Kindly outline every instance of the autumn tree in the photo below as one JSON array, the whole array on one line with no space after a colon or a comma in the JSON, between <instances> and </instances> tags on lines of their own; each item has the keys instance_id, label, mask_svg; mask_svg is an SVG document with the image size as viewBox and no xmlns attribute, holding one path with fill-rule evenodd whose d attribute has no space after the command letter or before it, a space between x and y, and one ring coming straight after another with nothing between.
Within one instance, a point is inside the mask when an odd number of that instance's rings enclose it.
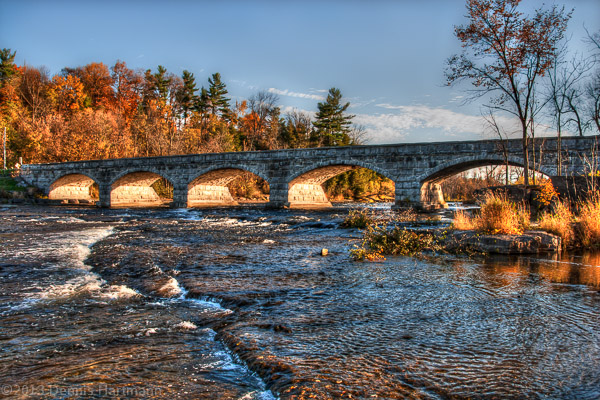
<instances>
[{"instance_id":1,"label":"autumn tree","mask_svg":"<svg viewBox=\"0 0 600 400\"><path fill-rule=\"evenodd\" d=\"M178 77L168 73L165 67L159 65L155 74L149 69L144 73L144 82L142 86L142 94L141 107L132 127L134 136L140 145L144 155L170 155L180 153L183 146L178 127L179 117L177 110L177 94L183 85L182 80Z\"/></svg>"},{"instance_id":2,"label":"autumn tree","mask_svg":"<svg viewBox=\"0 0 600 400\"><path fill-rule=\"evenodd\" d=\"M571 13L565 13L564 8L553 7L549 9L538 8L530 18L518 10L521 0L468 0L466 5L468 24L455 27L455 34L463 46L462 54L453 56L447 61L446 76L449 86L465 79L470 81L475 88L472 99L486 96L487 102L486 106L493 110L506 112L518 118L522 135L522 142L525 173L525 184L529 185L529 140L535 109L535 91L539 78L545 75L552 66L556 57L557 47L563 38Z\"/></svg>"},{"instance_id":3,"label":"autumn tree","mask_svg":"<svg viewBox=\"0 0 600 400\"><path fill-rule=\"evenodd\" d=\"M141 75L127 67L126 63L122 61L117 61L111 69L111 75L113 84L114 100L114 109L124 120L129 121L132 119L139 105L141 98L143 79Z\"/></svg>"},{"instance_id":4,"label":"autumn tree","mask_svg":"<svg viewBox=\"0 0 600 400\"><path fill-rule=\"evenodd\" d=\"M95 108L109 108L114 101L113 78L107 66L102 63L93 62L82 67L72 68L65 68L63 71L67 74L73 75L79 78L84 87L84 91L87 97L86 101L88 106Z\"/></svg>"},{"instance_id":5,"label":"autumn tree","mask_svg":"<svg viewBox=\"0 0 600 400\"><path fill-rule=\"evenodd\" d=\"M83 84L77 76L68 73L66 76L59 75L55 75L50 83L48 93L58 113L65 115L71 115L75 112L83 108L86 97Z\"/></svg>"},{"instance_id":6,"label":"autumn tree","mask_svg":"<svg viewBox=\"0 0 600 400\"><path fill-rule=\"evenodd\" d=\"M329 146L337 146L350 144L350 139L349 134L351 130L351 119L355 116L345 114L350 104L349 102L343 103L341 91L336 88L330 88L325 102L319 102L317 115L313 125L315 129L314 133L320 145Z\"/></svg>"}]
</instances>

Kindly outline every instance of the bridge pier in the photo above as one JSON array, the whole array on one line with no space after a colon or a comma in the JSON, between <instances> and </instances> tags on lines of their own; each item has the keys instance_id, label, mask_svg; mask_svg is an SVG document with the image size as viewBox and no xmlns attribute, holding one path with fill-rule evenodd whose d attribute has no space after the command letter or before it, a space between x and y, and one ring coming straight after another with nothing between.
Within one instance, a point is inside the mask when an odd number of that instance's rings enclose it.
<instances>
[{"instance_id":1,"label":"bridge pier","mask_svg":"<svg viewBox=\"0 0 600 400\"><path fill-rule=\"evenodd\" d=\"M421 187L420 206L422 210L427 211L431 211L442 208L447 208L448 206L444 199L443 194L440 183L429 182L425 182Z\"/></svg>"},{"instance_id":2,"label":"bridge pier","mask_svg":"<svg viewBox=\"0 0 600 400\"><path fill-rule=\"evenodd\" d=\"M184 183L182 184L173 184L173 201L171 205L172 208L188 208L188 186Z\"/></svg>"},{"instance_id":3,"label":"bridge pier","mask_svg":"<svg viewBox=\"0 0 600 400\"><path fill-rule=\"evenodd\" d=\"M98 183L99 191L99 200L97 203L98 206L104 208L110 208L111 204L111 185L106 183Z\"/></svg>"},{"instance_id":4,"label":"bridge pier","mask_svg":"<svg viewBox=\"0 0 600 400\"><path fill-rule=\"evenodd\" d=\"M420 205L420 194L419 189L414 182L406 181L395 181L395 201L392 207L393 210L418 209Z\"/></svg>"},{"instance_id":5,"label":"bridge pier","mask_svg":"<svg viewBox=\"0 0 600 400\"><path fill-rule=\"evenodd\" d=\"M286 182L278 179L273 179L269 184L269 201L266 208L275 209L279 209L289 207L288 192L288 186Z\"/></svg>"}]
</instances>

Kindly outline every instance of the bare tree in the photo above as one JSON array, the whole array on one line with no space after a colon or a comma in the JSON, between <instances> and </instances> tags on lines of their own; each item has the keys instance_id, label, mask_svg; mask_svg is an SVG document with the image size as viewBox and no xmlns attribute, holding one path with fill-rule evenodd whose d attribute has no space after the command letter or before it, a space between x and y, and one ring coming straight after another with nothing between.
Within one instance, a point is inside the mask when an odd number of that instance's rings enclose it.
<instances>
[{"instance_id":1,"label":"bare tree","mask_svg":"<svg viewBox=\"0 0 600 400\"><path fill-rule=\"evenodd\" d=\"M599 133L600 131L600 31L593 34L588 33L587 41L594 50L592 61L595 67L594 72L590 80L586 86L585 91L587 106L588 121L590 125L594 124Z\"/></svg>"},{"instance_id":2,"label":"bare tree","mask_svg":"<svg viewBox=\"0 0 600 400\"><path fill-rule=\"evenodd\" d=\"M285 118L284 142L289 146L293 148L304 147L308 147L310 143L313 132L312 121L311 114L295 109L286 113Z\"/></svg>"},{"instance_id":3,"label":"bare tree","mask_svg":"<svg viewBox=\"0 0 600 400\"><path fill-rule=\"evenodd\" d=\"M529 130L535 110L535 88L540 77L544 76L553 64L558 45L563 38L571 13L565 13L564 8L537 9L532 17L525 17L517 8L521 0L467 0L467 11L468 25L455 27L455 34L462 43L464 50L462 54L450 57L446 71L448 85L464 80L470 80L474 87L471 99L486 97L490 108L511 114L518 118L521 123L523 155L525 171L525 185L529 185Z\"/></svg>"},{"instance_id":4,"label":"bare tree","mask_svg":"<svg viewBox=\"0 0 600 400\"><path fill-rule=\"evenodd\" d=\"M21 98L31 111L31 116L32 122L35 126L37 119L44 111L44 109L47 105L47 100L46 89L49 82L50 81L48 69L45 67L36 68L25 65L22 73L19 87L19 91Z\"/></svg>"},{"instance_id":5,"label":"bare tree","mask_svg":"<svg viewBox=\"0 0 600 400\"><path fill-rule=\"evenodd\" d=\"M249 135L256 146L261 141L269 147L273 147L277 138L273 137L276 129L275 124L278 128L279 108L277 105L279 98L277 94L267 91L260 91L248 99L248 106L250 110L252 118L250 119L251 123L249 127L250 129ZM274 120L276 117L277 121Z\"/></svg>"},{"instance_id":6,"label":"bare tree","mask_svg":"<svg viewBox=\"0 0 600 400\"><path fill-rule=\"evenodd\" d=\"M496 136L501 140L497 144L498 149L503 157L505 169L505 185L509 185L509 169L508 146L508 135L503 127L498 123L494 114L492 110L488 110L488 114L483 116L488 126L491 130L495 136Z\"/></svg>"},{"instance_id":7,"label":"bare tree","mask_svg":"<svg viewBox=\"0 0 600 400\"><path fill-rule=\"evenodd\" d=\"M368 140L366 128L362 125L353 125L351 128L350 132L348 134L350 138L351 142L349 142L353 145L362 145L366 144L367 140Z\"/></svg>"},{"instance_id":8,"label":"bare tree","mask_svg":"<svg viewBox=\"0 0 600 400\"><path fill-rule=\"evenodd\" d=\"M586 89L586 93L588 97L588 105L590 122L595 124L597 130L600 134L600 76L596 76L588 85Z\"/></svg>"}]
</instances>

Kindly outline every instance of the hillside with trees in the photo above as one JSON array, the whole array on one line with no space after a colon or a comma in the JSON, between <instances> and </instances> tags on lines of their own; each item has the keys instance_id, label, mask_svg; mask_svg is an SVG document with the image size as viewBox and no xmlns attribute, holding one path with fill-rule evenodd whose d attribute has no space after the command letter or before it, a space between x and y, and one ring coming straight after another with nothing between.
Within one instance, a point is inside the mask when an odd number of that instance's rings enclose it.
<instances>
[{"instance_id":1,"label":"hillside with trees","mask_svg":"<svg viewBox=\"0 0 600 400\"><path fill-rule=\"evenodd\" d=\"M247 151L360 144L365 130L352 124L352 116L346 113L350 103L343 101L341 91L331 87L325 102L318 103L316 116L297 110L282 114L276 94L262 90L244 101L231 102L225 82L218 72L209 76L204 86L198 83L194 74L185 69L180 77L171 73L163 66L143 71L130 69L124 61L118 61L111 67L98 62L76 67L67 67L52 77L46 68L14 64L15 51L3 48L0 52L0 123L7 128L7 165L14 165L21 157L24 163L42 163L114 158L160 156L214 152ZM346 174L327 186L339 198L364 196L365 192L379 186L369 183L374 176L378 182L389 181L363 169ZM249 175L234 185L240 196L260 197L265 191L264 185Z\"/></svg>"}]
</instances>

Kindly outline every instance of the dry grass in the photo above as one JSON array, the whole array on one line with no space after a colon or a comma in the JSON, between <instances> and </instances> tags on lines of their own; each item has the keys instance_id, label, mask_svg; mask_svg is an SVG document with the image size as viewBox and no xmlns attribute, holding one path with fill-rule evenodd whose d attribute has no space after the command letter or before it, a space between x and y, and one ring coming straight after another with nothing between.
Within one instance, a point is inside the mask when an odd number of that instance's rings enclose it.
<instances>
[{"instance_id":1,"label":"dry grass","mask_svg":"<svg viewBox=\"0 0 600 400\"><path fill-rule=\"evenodd\" d=\"M523 219L523 213L520 214L518 209L515 204L508 200L506 195L490 193L485 196L483 204L481 206L480 214L476 217L475 224L477 230L487 233L494 234L521 234L525 228L522 223Z\"/></svg>"},{"instance_id":2,"label":"dry grass","mask_svg":"<svg viewBox=\"0 0 600 400\"><path fill-rule=\"evenodd\" d=\"M452 229L461 230L471 230L475 229L475 225L472 217L468 213L463 210L460 210L455 213L453 222L452 223Z\"/></svg>"},{"instance_id":3,"label":"dry grass","mask_svg":"<svg viewBox=\"0 0 600 400\"><path fill-rule=\"evenodd\" d=\"M520 204L517 208L517 217L519 225L522 231L529 230L531 225L531 214L529 208L524 204Z\"/></svg>"},{"instance_id":4,"label":"dry grass","mask_svg":"<svg viewBox=\"0 0 600 400\"><path fill-rule=\"evenodd\" d=\"M557 235L561 237L563 246L565 247L571 244L574 239L574 231L573 227L574 217L572 212L568 204L558 200L553 212L547 212L542 214L539 219L539 228L543 230Z\"/></svg>"},{"instance_id":5,"label":"dry grass","mask_svg":"<svg viewBox=\"0 0 600 400\"><path fill-rule=\"evenodd\" d=\"M579 216L578 220L579 224L579 233L581 244L585 247L600 247L600 196L595 196L580 204L579 209Z\"/></svg>"},{"instance_id":6,"label":"dry grass","mask_svg":"<svg viewBox=\"0 0 600 400\"><path fill-rule=\"evenodd\" d=\"M502 194L487 193L481 206L479 215L472 217L464 211L460 211L456 213L452 226L453 229L462 230L477 230L485 233L496 234L519 234L530 227L530 214L528 209L524 206L517 206L509 200Z\"/></svg>"}]
</instances>

